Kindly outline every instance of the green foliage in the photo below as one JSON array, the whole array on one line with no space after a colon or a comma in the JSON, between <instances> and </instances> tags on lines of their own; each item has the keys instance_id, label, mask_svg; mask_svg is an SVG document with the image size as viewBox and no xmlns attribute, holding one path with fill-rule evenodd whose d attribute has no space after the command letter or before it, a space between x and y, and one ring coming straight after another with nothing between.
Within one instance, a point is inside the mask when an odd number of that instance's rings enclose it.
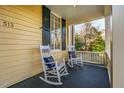
<instances>
[{"instance_id":1,"label":"green foliage","mask_svg":"<svg viewBox=\"0 0 124 93\"><path fill-rule=\"evenodd\" d=\"M81 43L80 36L78 35L75 36L75 42L76 40L75 45L76 50L81 50L85 48L85 45L82 41Z\"/></svg>"},{"instance_id":2,"label":"green foliage","mask_svg":"<svg viewBox=\"0 0 124 93\"><path fill-rule=\"evenodd\" d=\"M92 49L92 51L97 51L101 52L105 50L105 42L102 38L101 36L98 36L91 45Z\"/></svg>"}]
</instances>

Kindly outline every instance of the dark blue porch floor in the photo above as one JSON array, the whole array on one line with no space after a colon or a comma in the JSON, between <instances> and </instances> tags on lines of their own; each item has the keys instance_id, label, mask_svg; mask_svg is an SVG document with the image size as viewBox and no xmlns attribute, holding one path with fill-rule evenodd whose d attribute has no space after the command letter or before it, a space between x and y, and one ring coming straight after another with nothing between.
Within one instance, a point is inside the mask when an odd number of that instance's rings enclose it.
<instances>
[{"instance_id":1,"label":"dark blue porch floor","mask_svg":"<svg viewBox=\"0 0 124 93\"><path fill-rule=\"evenodd\" d=\"M23 81L12 86L9 87L14 88L58 88L56 87L63 88L108 88L110 87L108 73L106 68L100 67L93 65L89 65L85 64L84 67L80 68L82 67L75 66L72 70L72 68L68 68L69 75L62 77L62 79L63 85L59 86L55 86L47 84L39 79L40 74L35 76Z\"/></svg>"}]
</instances>

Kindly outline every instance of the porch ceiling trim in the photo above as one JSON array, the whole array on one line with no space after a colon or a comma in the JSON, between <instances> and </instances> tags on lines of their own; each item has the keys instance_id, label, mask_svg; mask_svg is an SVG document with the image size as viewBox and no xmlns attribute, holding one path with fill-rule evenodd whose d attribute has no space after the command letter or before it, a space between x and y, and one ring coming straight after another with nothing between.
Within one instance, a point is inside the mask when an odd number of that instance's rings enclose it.
<instances>
[{"instance_id":1,"label":"porch ceiling trim","mask_svg":"<svg viewBox=\"0 0 124 93\"><path fill-rule=\"evenodd\" d=\"M73 5L47 5L48 8L52 11L56 13L64 18L68 20L69 24L75 24L83 22L86 22L91 20L101 18L99 17L104 17L104 5L78 5L75 9Z\"/></svg>"}]
</instances>

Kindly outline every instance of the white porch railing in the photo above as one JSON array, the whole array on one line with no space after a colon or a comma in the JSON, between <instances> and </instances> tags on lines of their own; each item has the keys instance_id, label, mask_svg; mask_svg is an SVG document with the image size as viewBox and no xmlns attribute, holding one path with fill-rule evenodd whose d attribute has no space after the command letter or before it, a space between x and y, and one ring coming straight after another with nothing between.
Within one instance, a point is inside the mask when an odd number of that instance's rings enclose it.
<instances>
[{"instance_id":1,"label":"white porch railing","mask_svg":"<svg viewBox=\"0 0 124 93\"><path fill-rule=\"evenodd\" d=\"M84 62L94 63L97 64L101 64L105 66L107 65L106 57L106 53L104 52L99 52L85 51L77 51L77 54L82 54Z\"/></svg>"}]
</instances>

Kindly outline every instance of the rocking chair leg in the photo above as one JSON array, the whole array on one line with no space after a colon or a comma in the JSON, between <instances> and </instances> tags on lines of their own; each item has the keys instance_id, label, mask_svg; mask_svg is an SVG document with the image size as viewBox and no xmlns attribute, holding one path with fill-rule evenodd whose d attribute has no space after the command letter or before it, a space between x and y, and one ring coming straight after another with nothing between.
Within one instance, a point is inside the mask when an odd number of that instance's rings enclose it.
<instances>
[{"instance_id":1,"label":"rocking chair leg","mask_svg":"<svg viewBox=\"0 0 124 93\"><path fill-rule=\"evenodd\" d=\"M47 80L47 75L46 71L44 71L44 75L46 80Z\"/></svg>"},{"instance_id":2,"label":"rocking chair leg","mask_svg":"<svg viewBox=\"0 0 124 93\"><path fill-rule=\"evenodd\" d=\"M60 76L58 76L58 81L61 82Z\"/></svg>"},{"instance_id":3,"label":"rocking chair leg","mask_svg":"<svg viewBox=\"0 0 124 93\"><path fill-rule=\"evenodd\" d=\"M72 63L70 62L68 62L68 66L72 68Z\"/></svg>"},{"instance_id":4,"label":"rocking chair leg","mask_svg":"<svg viewBox=\"0 0 124 93\"><path fill-rule=\"evenodd\" d=\"M71 64L72 69L73 67L73 60L71 60L71 63L70 61Z\"/></svg>"},{"instance_id":5,"label":"rocking chair leg","mask_svg":"<svg viewBox=\"0 0 124 93\"><path fill-rule=\"evenodd\" d=\"M61 83L60 74L59 73L57 74L58 78L58 82Z\"/></svg>"},{"instance_id":6,"label":"rocking chair leg","mask_svg":"<svg viewBox=\"0 0 124 93\"><path fill-rule=\"evenodd\" d=\"M78 64L77 60L76 59L76 64Z\"/></svg>"},{"instance_id":7,"label":"rocking chair leg","mask_svg":"<svg viewBox=\"0 0 124 93\"><path fill-rule=\"evenodd\" d=\"M63 64L65 64L64 68L65 70L65 74L68 75L68 73L66 63Z\"/></svg>"},{"instance_id":8,"label":"rocking chair leg","mask_svg":"<svg viewBox=\"0 0 124 93\"><path fill-rule=\"evenodd\" d=\"M66 65L65 66L65 75L66 75L70 74L68 73Z\"/></svg>"},{"instance_id":9,"label":"rocking chair leg","mask_svg":"<svg viewBox=\"0 0 124 93\"><path fill-rule=\"evenodd\" d=\"M61 78L57 67L57 72L58 82L61 83L61 79L59 78Z\"/></svg>"}]
</instances>

